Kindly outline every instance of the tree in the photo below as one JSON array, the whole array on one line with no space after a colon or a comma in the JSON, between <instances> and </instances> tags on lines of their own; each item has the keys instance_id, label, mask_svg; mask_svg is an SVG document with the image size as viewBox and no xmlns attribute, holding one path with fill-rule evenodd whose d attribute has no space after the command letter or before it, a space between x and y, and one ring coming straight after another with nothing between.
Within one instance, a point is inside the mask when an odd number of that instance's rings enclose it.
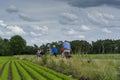
<instances>
[{"instance_id":1,"label":"tree","mask_svg":"<svg viewBox=\"0 0 120 80\"><path fill-rule=\"evenodd\" d=\"M8 39L4 39L0 38L0 55L11 55L10 52L9 40Z\"/></svg>"},{"instance_id":2,"label":"tree","mask_svg":"<svg viewBox=\"0 0 120 80\"><path fill-rule=\"evenodd\" d=\"M0 36L0 55L4 55L3 43L3 40Z\"/></svg>"},{"instance_id":3,"label":"tree","mask_svg":"<svg viewBox=\"0 0 120 80\"><path fill-rule=\"evenodd\" d=\"M26 46L24 51L21 52L21 54L35 54L36 52L36 48L32 46Z\"/></svg>"},{"instance_id":4,"label":"tree","mask_svg":"<svg viewBox=\"0 0 120 80\"><path fill-rule=\"evenodd\" d=\"M75 53L81 53L80 48L80 41L79 40L75 40L70 42L71 44L72 52Z\"/></svg>"},{"instance_id":5,"label":"tree","mask_svg":"<svg viewBox=\"0 0 120 80\"><path fill-rule=\"evenodd\" d=\"M97 42L92 42L92 49L93 51L91 52L96 53L104 53L104 41L100 40L95 41Z\"/></svg>"},{"instance_id":6,"label":"tree","mask_svg":"<svg viewBox=\"0 0 120 80\"><path fill-rule=\"evenodd\" d=\"M12 37L11 37L10 41L10 45L11 53L13 53L13 55L20 54L21 54L22 50L23 52L26 46L26 42L21 36L17 35L16 35Z\"/></svg>"}]
</instances>

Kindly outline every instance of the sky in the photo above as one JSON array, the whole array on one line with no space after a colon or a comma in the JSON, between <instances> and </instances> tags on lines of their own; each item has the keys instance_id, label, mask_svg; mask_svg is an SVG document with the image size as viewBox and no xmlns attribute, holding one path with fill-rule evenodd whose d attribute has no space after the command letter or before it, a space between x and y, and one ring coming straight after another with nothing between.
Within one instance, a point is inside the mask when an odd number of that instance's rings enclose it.
<instances>
[{"instance_id":1,"label":"sky","mask_svg":"<svg viewBox=\"0 0 120 80\"><path fill-rule=\"evenodd\" d=\"M94 41L101 39L120 39L120 0L0 0L0 37L10 39L11 37L15 35L19 35L23 37L26 41L28 46L29 45L35 45L33 44L39 45L49 43L55 41L62 41L66 40L70 41L75 40L85 40L89 42Z\"/></svg>"}]
</instances>

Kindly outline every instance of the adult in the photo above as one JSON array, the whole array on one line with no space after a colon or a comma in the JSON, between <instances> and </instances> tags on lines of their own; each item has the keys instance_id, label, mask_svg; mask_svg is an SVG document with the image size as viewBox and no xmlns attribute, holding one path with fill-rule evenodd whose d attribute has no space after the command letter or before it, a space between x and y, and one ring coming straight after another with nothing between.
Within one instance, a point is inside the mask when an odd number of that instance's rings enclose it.
<instances>
[{"instance_id":1,"label":"adult","mask_svg":"<svg viewBox=\"0 0 120 80\"><path fill-rule=\"evenodd\" d=\"M66 58L70 58L71 57L70 50L71 52L71 47L70 42L69 42L65 40L63 43L62 47L64 48L64 54Z\"/></svg>"},{"instance_id":2,"label":"adult","mask_svg":"<svg viewBox=\"0 0 120 80\"><path fill-rule=\"evenodd\" d=\"M41 50L37 50L36 57L37 55L37 61L39 61L39 57L41 56L40 51L41 53Z\"/></svg>"}]
</instances>

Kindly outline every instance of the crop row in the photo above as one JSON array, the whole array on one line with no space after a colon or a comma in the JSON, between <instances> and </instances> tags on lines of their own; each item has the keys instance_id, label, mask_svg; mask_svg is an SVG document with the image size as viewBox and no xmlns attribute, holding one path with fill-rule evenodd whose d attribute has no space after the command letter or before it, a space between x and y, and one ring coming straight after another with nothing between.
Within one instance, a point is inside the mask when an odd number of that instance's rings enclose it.
<instances>
[{"instance_id":1,"label":"crop row","mask_svg":"<svg viewBox=\"0 0 120 80\"><path fill-rule=\"evenodd\" d=\"M56 72L52 70L38 65L27 61L21 60L10 60L12 61L8 60L10 61L4 60L6 61L0 61L0 80L75 80L67 76L60 73Z\"/></svg>"},{"instance_id":2,"label":"crop row","mask_svg":"<svg viewBox=\"0 0 120 80\"><path fill-rule=\"evenodd\" d=\"M5 63L7 62L3 62L3 64L1 64L1 67L0 72L1 70L0 74L1 72L0 79L1 80L8 80L9 70L9 64L10 62ZM4 68L4 69L3 70L3 68Z\"/></svg>"},{"instance_id":3,"label":"crop row","mask_svg":"<svg viewBox=\"0 0 120 80\"><path fill-rule=\"evenodd\" d=\"M40 66L36 64L26 61L23 61L23 63L31 67L37 71L42 72L44 74L48 74L48 75L45 76L49 76L54 78L51 80L60 80L57 78L56 77L62 78L60 79L64 80L74 80L74 79L67 76L58 72L56 72L52 70L45 67ZM50 76L49 74L55 75L54 76Z\"/></svg>"}]
</instances>

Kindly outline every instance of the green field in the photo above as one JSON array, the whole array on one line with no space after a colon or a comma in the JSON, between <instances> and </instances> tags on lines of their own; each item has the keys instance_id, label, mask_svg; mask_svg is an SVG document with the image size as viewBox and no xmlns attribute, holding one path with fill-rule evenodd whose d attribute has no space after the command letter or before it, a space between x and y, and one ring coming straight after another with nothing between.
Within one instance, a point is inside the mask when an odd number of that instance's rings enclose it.
<instances>
[{"instance_id":1,"label":"green field","mask_svg":"<svg viewBox=\"0 0 120 80\"><path fill-rule=\"evenodd\" d=\"M31 62L24 60L20 60L19 58L19 60L14 57L0 57L0 80L74 80L74 79L62 74L47 68L43 67Z\"/></svg>"},{"instance_id":2,"label":"green field","mask_svg":"<svg viewBox=\"0 0 120 80\"><path fill-rule=\"evenodd\" d=\"M39 62L36 58L36 55L18 55L10 57L0 57L0 80L75 80L73 79L82 80L120 80L120 54L100 54L82 55L78 54L76 55L72 55L72 58L70 59L62 58L61 55L59 55L56 57L55 57L52 55L45 55L39 58Z\"/></svg>"},{"instance_id":3,"label":"green field","mask_svg":"<svg viewBox=\"0 0 120 80\"><path fill-rule=\"evenodd\" d=\"M87 55L75 54L77 55L73 55L71 59L64 59L66 58L62 59L60 54L59 56L58 54L57 58L52 55L47 55L40 58L39 61L36 61L36 55L26 55L22 56L24 55L14 56L18 58L18 59L25 60L37 63L38 64L52 69L67 75L70 75L75 78L81 80L120 80L120 54L91 54Z\"/></svg>"}]
</instances>

